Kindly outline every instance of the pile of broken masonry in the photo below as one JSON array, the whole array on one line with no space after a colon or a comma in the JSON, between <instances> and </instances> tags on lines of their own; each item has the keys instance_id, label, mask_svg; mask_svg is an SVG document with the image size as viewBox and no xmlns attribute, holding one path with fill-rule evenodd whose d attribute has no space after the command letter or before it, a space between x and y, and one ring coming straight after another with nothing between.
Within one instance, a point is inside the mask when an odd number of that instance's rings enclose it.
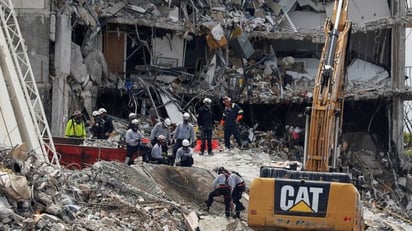
<instances>
[{"instance_id":1,"label":"pile of broken masonry","mask_svg":"<svg viewBox=\"0 0 412 231\"><path fill-rule=\"evenodd\" d=\"M197 218L202 212L202 203L208 192L213 175L209 170L196 166L189 168L174 167L162 165L138 164L129 167L117 162L100 161L89 167L81 170L71 170L67 168L60 168L38 160L33 154L26 154L17 148L12 150L2 150L0 158L2 166L0 176L0 229L5 230L100 230L104 229L109 230L188 230L193 215ZM362 190L366 205L372 210L376 211L397 212L401 218L411 217L411 191L412 179L409 174L405 179L405 184L399 184L391 185L393 175L384 169L385 174L380 174L381 178L375 178L365 186L369 190ZM243 150L242 156L252 158L259 149ZM273 160L281 160L280 154L274 153L269 156ZM242 230L247 230L244 220L235 222L241 225ZM176 194L173 186L182 187L187 187ZM167 183L171 184L170 188L163 187ZM216 210L223 211L223 204ZM366 171L367 174L375 174L370 171ZM232 158L238 158L232 154ZM247 179L249 185L251 179ZM189 175L194 177L185 177Z\"/></svg>"}]
</instances>

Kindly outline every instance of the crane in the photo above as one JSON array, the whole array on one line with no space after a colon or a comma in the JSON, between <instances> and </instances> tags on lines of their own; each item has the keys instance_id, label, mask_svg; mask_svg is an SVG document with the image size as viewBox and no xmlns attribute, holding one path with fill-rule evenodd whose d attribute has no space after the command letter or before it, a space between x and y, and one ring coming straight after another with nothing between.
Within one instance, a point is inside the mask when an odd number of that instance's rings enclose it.
<instances>
[{"instance_id":1,"label":"crane","mask_svg":"<svg viewBox=\"0 0 412 231\"><path fill-rule=\"evenodd\" d=\"M55 149L51 133L44 110L43 105L36 83L27 53L27 49L22 35L20 29L14 8L11 0L0 0L0 23L1 27L0 34L0 90L2 93L0 100L0 135L1 143L9 147L14 147L20 144L24 144L29 151L35 154L36 158L41 161L50 162L55 165L60 166L57 153ZM51 158L49 159L49 153L51 153ZM45 141L46 137L48 141Z\"/></svg>"}]
</instances>

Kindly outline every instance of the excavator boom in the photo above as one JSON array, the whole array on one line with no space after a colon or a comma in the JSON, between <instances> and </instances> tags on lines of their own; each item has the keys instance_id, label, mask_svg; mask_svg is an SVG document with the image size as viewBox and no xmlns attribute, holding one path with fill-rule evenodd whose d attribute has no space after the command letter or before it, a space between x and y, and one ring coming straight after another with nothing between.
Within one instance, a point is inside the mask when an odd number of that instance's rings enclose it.
<instances>
[{"instance_id":1,"label":"excavator boom","mask_svg":"<svg viewBox=\"0 0 412 231\"><path fill-rule=\"evenodd\" d=\"M340 0L335 2L332 20L327 19L324 26L326 39L322 52L314 87L311 113L310 128L305 144L306 152L304 158L305 170L312 171L329 172L329 160L333 159L333 167L335 167L338 147L338 136L341 129L342 117L344 101L344 80L346 61L346 53L350 31L351 23L347 18L348 1Z\"/></svg>"}]
</instances>

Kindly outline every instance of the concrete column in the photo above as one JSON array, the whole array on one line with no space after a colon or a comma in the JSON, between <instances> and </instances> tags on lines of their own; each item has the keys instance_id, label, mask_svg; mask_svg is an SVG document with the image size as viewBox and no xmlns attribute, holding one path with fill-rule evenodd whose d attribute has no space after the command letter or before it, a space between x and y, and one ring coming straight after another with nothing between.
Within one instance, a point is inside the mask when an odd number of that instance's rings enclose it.
<instances>
[{"instance_id":1,"label":"concrete column","mask_svg":"<svg viewBox=\"0 0 412 231\"><path fill-rule=\"evenodd\" d=\"M56 71L56 75L52 82L52 120L51 129L53 136L63 136L68 113L68 101L69 87L66 81L67 77L70 73L71 53L71 38L72 34L71 21L71 14L67 8L62 12L56 12L55 55L54 63Z\"/></svg>"},{"instance_id":2,"label":"concrete column","mask_svg":"<svg viewBox=\"0 0 412 231\"><path fill-rule=\"evenodd\" d=\"M405 24L398 20L392 28L392 40L391 45L392 49L391 54L392 54L391 65L392 87L393 91L401 90L405 88L404 84L405 82ZM391 130L392 131L391 138L394 143L389 143L391 150L396 150L397 154L400 155L403 153L403 127L404 123L403 119L404 109L404 102L403 98L398 96L391 99L393 100L392 107L392 116L390 116ZM391 0L392 14L395 19L405 16L406 12L405 5L402 0Z\"/></svg>"}]
</instances>

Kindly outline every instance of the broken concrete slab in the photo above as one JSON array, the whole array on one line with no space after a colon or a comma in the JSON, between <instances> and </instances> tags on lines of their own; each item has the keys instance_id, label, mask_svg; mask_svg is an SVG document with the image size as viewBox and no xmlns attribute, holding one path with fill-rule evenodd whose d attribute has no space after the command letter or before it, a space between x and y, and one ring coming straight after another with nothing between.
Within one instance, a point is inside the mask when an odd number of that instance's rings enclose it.
<instances>
[{"instance_id":1,"label":"broken concrete slab","mask_svg":"<svg viewBox=\"0 0 412 231\"><path fill-rule=\"evenodd\" d=\"M158 65L164 67L179 67L183 66L184 62L184 45L186 42L184 39L177 36L167 36L169 35L161 37L157 37L152 40L153 44L153 64Z\"/></svg>"},{"instance_id":2,"label":"broken concrete slab","mask_svg":"<svg viewBox=\"0 0 412 231\"><path fill-rule=\"evenodd\" d=\"M384 0L366 0L368 1L360 0L353 0L348 7L348 16L354 23L360 25L369 23L374 21L378 21L381 19L391 18L390 7L389 9L388 1ZM325 7L328 17L332 18L333 3L328 3Z\"/></svg>"},{"instance_id":3,"label":"broken concrete slab","mask_svg":"<svg viewBox=\"0 0 412 231\"><path fill-rule=\"evenodd\" d=\"M103 17L108 16L112 16L116 15L119 11L126 7L126 3L121 1L119 2L118 2L108 8L102 10L101 16Z\"/></svg>"},{"instance_id":4,"label":"broken concrete slab","mask_svg":"<svg viewBox=\"0 0 412 231\"><path fill-rule=\"evenodd\" d=\"M159 93L164 106L167 112L168 117L170 118L171 122L177 124L183 121L182 116L183 113L181 112L180 105L178 105L176 100L170 95L167 94L163 92L161 92Z\"/></svg>"},{"instance_id":5,"label":"broken concrete slab","mask_svg":"<svg viewBox=\"0 0 412 231\"><path fill-rule=\"evenodd\" d=\"M88 77L89 74L86 66L83 62L83 57L80 46L74 43L72 43L70 67L70 71L71 77L73 77L77 83L84 83Z\"/></svg>"},{"instance_id":6,"label":"broken concrete slab","mask_svg":"<svg viewBox=\"0 0 412 231\"><path fill-rule=\"evenodd\" d=\"M349 65L347 70L348 74L348 79L351 81L365 81L373 79L381 80L389 77L389 73L383 68L369 62L359 59L354 59L350 65Z\"/></svg>"},{"instance_id":7,"label":"broken concrete slab","mask_svg":"<svg viewBox=\"0 0 412 231\"><path fill-rule=\"evenodd\" d=\"M319 31L323 28L325 19L326 19L326 14L322 14L314 12L298 11L294 11L289 13L289 16L291 20L299 31L304 30L319 30ZM289 26L289 22L283 22L278 26L285 27Z\"/></svg>"},{"instance_id":8,"label":"broken concrete slab","mask_svg":"<svg viewBox=\"0 0 412 231\"><path fill-rule=\"evenodd\" d=\"M323 3L310 0L297 0L297 3L302 7L308 6L309 7L313 10L317 12L325 12L325 9Z\"/></svg>"}]
</instances>

